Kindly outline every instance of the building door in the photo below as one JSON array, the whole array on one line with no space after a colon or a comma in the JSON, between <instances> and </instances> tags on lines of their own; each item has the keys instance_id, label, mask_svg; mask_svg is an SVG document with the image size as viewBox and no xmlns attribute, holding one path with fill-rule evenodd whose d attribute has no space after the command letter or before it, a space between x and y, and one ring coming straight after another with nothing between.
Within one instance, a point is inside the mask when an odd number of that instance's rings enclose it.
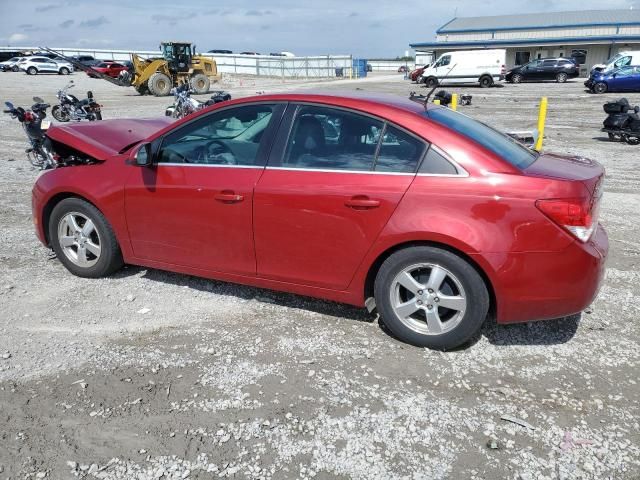
<instances>
[{"instance_id":1,"label":"building door","mask_svg":"<svg viewBox=\"0 0 640 480\"><path fill-rule=\"evenodd\" d=\"M545 58L549 56L549 54L548 50L544 49L540 49L535 51L535 59Z\"/></svg>"}]
</instances>

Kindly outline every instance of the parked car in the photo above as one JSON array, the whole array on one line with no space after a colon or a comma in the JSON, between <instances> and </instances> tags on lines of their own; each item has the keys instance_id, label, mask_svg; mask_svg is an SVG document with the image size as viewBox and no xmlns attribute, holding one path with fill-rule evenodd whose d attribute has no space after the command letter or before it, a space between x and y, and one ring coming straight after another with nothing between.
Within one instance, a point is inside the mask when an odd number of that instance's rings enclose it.
<instances>
[{"instance_id":1,"label":"parked car","mask_svg":"<svg viewBox=\"0 0 640 480\"><path fill-rule=\"evenodd\" d=\"M640 65L640 51L622 51L610 58L603 64L597 64L592 66L590 73L593 73L599 71L614 70L620 67L631 65Z\"/></svg>"},{"instance_id":2,"label":"parked car","mask_svg":"<svg viewBox=\"0 0 640 480\"><path fill-rule=\"evenodd\" d=\"M122 71L128 71L127 67L119 63L113 62L101 62L96 65L91 67L91 71L86 72L88 76L95 78L99 76L92 72L92 71L96 72L106 75L113 78L118 78L118 77Z\"/></svg>"},{"instance_id":3,"label":"parked car","mask_svg":"<svg viewBox=\"0 0 640 480\"><path fill-rule=\"evenodd\" d=\"M97 65L102 62L101 61L101 60L96 59L92 56L88 55L76 55L71 57L73 60L85 66L90 67Z\"/></svg>"},{"instance_id":4,"label":"parked car","mask_svg":"<svg viewBox=\"0 0 640 480\"><path fill-rule=\"evenodd\" d=\"M539 82L547 80L554 80L559 83L564 83L569 79L579 77L579 65L572 59L557 57L559 58L543 58L534 60L524 65L515 67L506 73L505 78L508 82L514 83L529 82Z\"/></svg>"},{"instance_id":5,"label":"parked car","mask_svg":"<svg viewBox=\"0 0 640 480\"><path fill-rule=\"evenodd\" d=\"M13 51L3 50L5 51L0 51L0 62L3 62L7 60L11 59L15 57L21 57L25 55L26 54L22 51Z\"/></svg>"},{"instance_id":6,"label":"parked car","mask_svg":"<svg viewBox=\"0 0 640 480\"><path fill-rule=\"evenodd\" d=\"M233 51L229 50L219 49L213 49L215 50L210 50L206 53L219 54L233 54Z\"/></svg>"},{"instance_id":7,"label":"parked car","mask_svg":"<svg viewBox=\"0 0 640 480\"><path fill-rule=\"evenodd\" d=\"M640 66L626 66L613 70L595 72L592 76L590 90L595 93L618 92L640 92Z\"/></svg>"},{"instance_id":8,"label":"parked car","mask_svg":"<svg viewBox=\"0 0 640 480\"><path fill-rule=\"evenodd\" d=\"M400 73L404 73L408 71L408 67L406 65L402 65L398 68L397 72Z\"/></svg>"},{"instance_id":9,"label":"parked car","mask_svg":"<svg viewBox=\"0 0 640 480\"><path fill-rule=\"evenodd\" d=\"M0 62L0 70L4 72L8 71L12 71L13 67L24 57L16 56L18 57L13 57L7 60Z\"/></svg>"},{"instance_id":10,"label":"parked car","mask_svg":"<svg viewBox=\"0 0 640 480\"><path fill-rule=\"evenodd\" d=\"M411 81L418 82L420 77L421 77L423 72L430 64L428 65L424 65L420 67L417 66L416 68L409 73L409 77Z\"/></svg>"},{"instance_id":11,"label":"parked car","mask_svg":"<svg viewBox=\"0 0 640 480\"><path fill-rule=\"evenodd\" d=\"M48 133L63 162L66 151L92 164L58 168L38 177L33 190L33 217L38 237L74 275L93 278L109 275L128 263L376 308L387 327L401 340L424 347L447 349L466 343L480 328L490 310L500 324L561 317L579 312L592 302L602 281L609 240L597 220L605 169L600 164L585 158L533 152L500 132L448 108L383 95L349 96L292 93L254 96L223 102L174 122L170 119L127 119L50 127Z\"/></svg>"},{"instance_id":12,"label":"parked car","mask_svg":"<svg viewBox=\"0 0 640 480\"><path fill-rule=\"evenodd\" d=\"M444 52L436 61L424 69L421 75L421 82L431 87L441 84L478 84L484 88L490 87L499 81L504 79L506 56L506 50L502 49L478 50Z\"/></svg>"},{"instance_id":13,"label":"parked car","mask_svg":"<svg viewBox=\"0 0 640 480\"><path fill-rule=\"evenodd\" d=\"M240 52L240 55L251 55L255 56L256 55L260 55L260 53L256 52L246 51L244 52Z\"/></svg>"},{"instance_id":14,"label":"parked car","mask_svg":"<svg viewBox=\"0 0 640 480\"><path fill-rule=\"evenodd\" d=\"M73 65L66 61L60 61L51 59L46 57L36 56L32 56L30 57L26 57L25 61L18 62L18 68L30 75L35 75L39 73L55 73L67 75L73 71Z\"/></svg>"}]
</instances>

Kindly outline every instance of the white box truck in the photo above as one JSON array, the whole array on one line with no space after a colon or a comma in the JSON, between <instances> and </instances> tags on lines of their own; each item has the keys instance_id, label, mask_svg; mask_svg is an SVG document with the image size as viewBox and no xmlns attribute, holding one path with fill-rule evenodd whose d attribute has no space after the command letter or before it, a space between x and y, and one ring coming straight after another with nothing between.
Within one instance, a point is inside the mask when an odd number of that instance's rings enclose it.
<instances>
[{"instance_id":1,"label":"white box truck","mask_svg":"<svg viewBox=\"0 0 640 480\"><path fill-rule=\"evenodd\" d=\"M428 87L433 87L437 85L454 84L478 84L485 89L504 79L506 71L506 49L493 49L491 50L475 50L446 52L439 56L435 63L423 71L420 81Z\"/></svg>"}]
</instances>

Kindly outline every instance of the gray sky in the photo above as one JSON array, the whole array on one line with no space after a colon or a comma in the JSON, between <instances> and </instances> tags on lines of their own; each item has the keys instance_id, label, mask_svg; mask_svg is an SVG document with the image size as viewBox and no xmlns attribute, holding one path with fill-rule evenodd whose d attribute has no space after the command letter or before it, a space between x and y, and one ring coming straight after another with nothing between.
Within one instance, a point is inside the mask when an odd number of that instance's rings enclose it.
<instances>
[{"instance_id":1,"label":"gray sky","mask_svg":"<svg viewBox=\"0 0 640 480\"><path fill-rule=\"evenodd\" d=\"M432 40L438 27L456 16L512 14L531 12L612 8L640 8L640 0L538 0L516 1L512 0L448 1L408 0L390 1L368 0L320 0L310 1L272 0L268 1L228 0L129 0L0 0L0 45L65 47L80 46L99 48L155 50L162 40L184 40L196 43L199 51L214 49L229 49L237 52L246 50L266 53L287 50L301 55L348 54L370 58L403 55L409 43Z\"/></svg>"}]
</instances>

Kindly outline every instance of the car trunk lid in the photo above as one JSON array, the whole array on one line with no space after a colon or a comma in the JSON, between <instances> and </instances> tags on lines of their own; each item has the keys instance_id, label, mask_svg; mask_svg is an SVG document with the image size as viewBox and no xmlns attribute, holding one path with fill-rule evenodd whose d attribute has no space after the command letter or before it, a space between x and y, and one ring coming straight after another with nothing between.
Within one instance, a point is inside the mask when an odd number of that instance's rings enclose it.
<instances>
[{"instance_id":1,"label":"car trunk lid","mask_svg":"<svg viewBox=\"0 0 640 480\"><path fill-rule=\"evenodd\" d=\"M132 146L157 132L173 121L169 118L162 117L151 119L128 119L106 120L86 123L58 124L51 126L47 132L47 136L55 142L59 142L69 147L86 154L97 160L102 161L121 152L127 147Z\"/></svg>"},{"instance_id":2,"label":"car trunk lid","mask_svg":"<svg viewBox=\"0 0 640 480\"><path fill-rule=\"evenodd\" d=\"M579 156L566 156L551 154L542 154L529 166L523 170L525 175L530 176L582 182L592 196L601 183L605 173L604 168L597 162L593 160Z\"/></svg>"}]
</instances>

